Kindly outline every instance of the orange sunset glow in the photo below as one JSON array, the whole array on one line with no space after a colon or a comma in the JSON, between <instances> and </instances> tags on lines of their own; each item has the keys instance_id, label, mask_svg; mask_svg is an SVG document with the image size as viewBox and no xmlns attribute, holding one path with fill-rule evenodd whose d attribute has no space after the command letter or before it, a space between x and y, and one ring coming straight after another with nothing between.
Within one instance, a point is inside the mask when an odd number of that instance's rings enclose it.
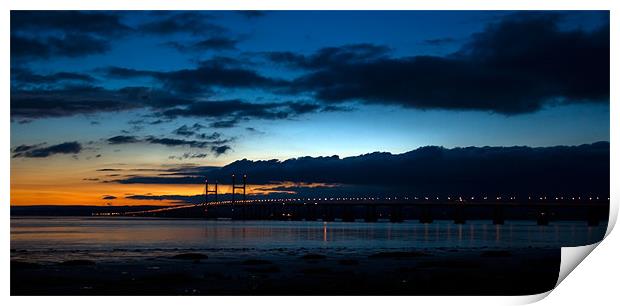
<instances>
[{"instance_id":1,"label":"orange sunset glow","mask_svg":"<svg viewBox=\"0 0 620 306\"><path fill-rule=\"evenodd\" d=\"M118 184L111 182L119 174L104 174L98 170L106 168L78 168L51 164L44 168L47 173L38 168L18 165L13 167L11 173L11 205L21 206L28 205L86 205L109 206L136 205L164 205L183 204L178 201L168 200L131 199L125 197L133 195L164 196L169 195L190 196L203 195L205 186L197 184ZM282 182L271 184L248 184L246 192L249 195L267 195L274 192L270 189L284 187L335 187L335 184ZM130 177L137 174L158 173L154 165L149 171L132 172L131 168L119 169L123 177ZM226 194L232 192L230 182L219 183L218 189L219 193ZM288 194L295 194L295 191L279 191ZM113 196L115 199L104 199L105 196Z\"/></svg>"}]
</instances>

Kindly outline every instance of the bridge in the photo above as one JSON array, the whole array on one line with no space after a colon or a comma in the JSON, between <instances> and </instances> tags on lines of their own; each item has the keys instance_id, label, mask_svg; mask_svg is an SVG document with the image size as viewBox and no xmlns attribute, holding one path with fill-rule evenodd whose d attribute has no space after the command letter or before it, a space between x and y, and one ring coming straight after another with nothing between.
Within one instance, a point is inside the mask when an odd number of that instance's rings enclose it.
<instances>
[{"instance_id":1,"label":"bridge","mask_svg":"<svg viewBox=\"0 0 620 306\"><path fill-rule=\"evenodd\" d=\"M457 224L464 224L468 220L488 220L494 224L503 224L507 220L533 220L539 225L548 225L551 221L568 220L586 221L589 226L597 226L602 221L606 221L609 213L609 198L602 199L597 197L548 197L544 196L520 198L514 196L476 197L417 197L301 197L279 198L246 198L247 175L242 176L240 185L232 174L232 193L227 201L218 198L218 182L205 181L204 202L199 204L181 205L150 210L125 213L123 215L130 216L181 217L242 220L279 220L308 221L377 222L381 221L400 222L407 220L417 220L422 223L431 223L435 220L451 220Z\"/></svg>"}]
</instances>

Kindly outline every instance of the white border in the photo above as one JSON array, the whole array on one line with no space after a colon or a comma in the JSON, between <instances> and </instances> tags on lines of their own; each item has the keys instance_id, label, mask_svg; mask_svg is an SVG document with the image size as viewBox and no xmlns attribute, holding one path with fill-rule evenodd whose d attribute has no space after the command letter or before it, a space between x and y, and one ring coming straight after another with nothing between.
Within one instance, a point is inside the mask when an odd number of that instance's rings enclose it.
<instances>
[{"instance_id":1,"label":"white border","mask_svg":"<svg viewBox=\"0 0 620 306\"><path fill-rule=\"evenodd\" d=\"M65 9L94 10L99 9L122 10L163 9L192 10L202 9L221 10L250 9L277 10L321 9L326 10L400 10L404 9L427 10L611 10L612 55L617 53L618 8L620 1L606 0L566 0L562 1L510 0L493 1L489 0L451 0L435 1L361 0L351 1L317 0L239 0L215 1L185 0L181 1L155 0L146 1L140 0L77 1L73 0L40 1L30 0L5 0L0 4L3 8L0 26L5 42L0 50L4 63L1 77L2 103L2 145L5 155L2 165L2 176L0 194L4 206L2 210L4 227L1 237L5 249L1 256L0 265L3 299L9 297L9 253L6 248L10 243L9 203L10 189L9 179L10 171L10 87L10 65L9 38L10 29L9 18L11 9ZM29 297L10 297L4 305L43 303L47 305L107 305L118 302L130 304L147 303L151 305L168 305L182 299L185 305L202 305L206 302L229 305L238 303L294 305L340 304L351 303L367 305L401 302L478 305L519 304L537 301L545 297L548 293L535 296L523 297L356 297L281 297L277 298L245 297L114 297L93 298L83 297L59 298ZM580 274L567 278L543 303L558 305L591 303L609 305L617 303L616 286L618 269L619 239L617 234L612 234L601 243L601 247L593 251L592 260L585 260L588 270L577 268L573 274ZM608 236L616 221L619 203L618 182L619 165L618 160L618 135L617 128L611 130L611 194L612 204ZM611 102L618 95L614 85L618 70L618 62L613 55L611 61ZM618 107L611 103L611 126L617 126L619 112Z\"/></svg>"}]
</instances>

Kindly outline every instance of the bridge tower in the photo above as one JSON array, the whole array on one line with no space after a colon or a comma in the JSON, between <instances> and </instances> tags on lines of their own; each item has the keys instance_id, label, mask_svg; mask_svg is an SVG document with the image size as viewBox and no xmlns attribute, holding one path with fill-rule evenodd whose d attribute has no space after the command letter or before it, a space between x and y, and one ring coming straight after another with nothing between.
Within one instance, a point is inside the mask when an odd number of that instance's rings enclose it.
<instances>
[{"instance_id":1,"label":"bridge tower","mask_svg":"<svg viewBox=\"0 0 620 306\"><path fill-rule=\"evenodd\" d=\"M205 205L208 204L208 195L210 194L214 194L215 198L215 202L219 201L218 200L218 184L217 179L214 184L214 189L210 189L209 186L210 185L207 178L205 178Z\"/></svg>"},{"instance_id":2,"label":"bridge tower","mask_svg":"<svg viewBox=\"0 0 620 306\"><path fill-rule=\"evenodd\" d=\"M236 183L236 179L234 174L232 174L232 204L235 204L235 196L237 189L242 190L243 198L244 203L246 199L246 183L247 175L244 174L242 179L242 183L241 185L237 185Z\"/></svg>"}]
</instances>

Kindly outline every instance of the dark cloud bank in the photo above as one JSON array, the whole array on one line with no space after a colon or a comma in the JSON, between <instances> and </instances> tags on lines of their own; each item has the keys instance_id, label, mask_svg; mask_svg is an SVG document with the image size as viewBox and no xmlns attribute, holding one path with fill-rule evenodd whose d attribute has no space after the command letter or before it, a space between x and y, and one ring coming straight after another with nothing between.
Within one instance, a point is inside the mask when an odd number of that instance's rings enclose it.
<instances>
[{"instance_id":1,"label":"dark cloud bank","mask_svg":"<svg viewBox=\"0 0 620 306\"><path fill-rule=\"evenodd\" d=\"M296 56L270 59L316 71L298 78L292 85L297 91L311 91L320 100L334 103L355 100L373 104L392 104L411 108L489 111L509 115L534 112L548 105L571 103L608 103L610 61L609 26L591 31L577 30L560 30L558 23L560 16L547 14L519 14L488 25L484 31L476 34L456 53L446 57L428 56L418 56L401 58L373 58L381 54L376 50L368 53L367 46L363 48L365 56L350 56L351 50L322 50L310 57Z\"/></svg>"},{"instance_id":2,"label":"dark cloud bank","mask_svg":"<svg viewBox=\"0 0 620 306\"><path fill-rule=\"evenodd\" d=\"M497 194L508 195L595 195L605 197L609 195L609 156L609 142L600 142L587 145L532 148L528 147L474 147L447 149L440 147L423 147L403 154L373 153L345 158L333 157L304 157L282 161L274 160L253 161L239 160L223 167L188 167L171 169L157 176L136 176L113 181L122 184L203 184L206 176L211 181L217 180L224 184L230 184L231 174L247 174L249 183L262 184L287 181L301 183L327 183L342 186L337 188L312 189L307 187L282 189L273 191L300 191L304 194L322 194L327 196L345 192L349 195L375 195L388 193L454 195L459 194L492 196Z\"/></svg>"}]
</instances>

